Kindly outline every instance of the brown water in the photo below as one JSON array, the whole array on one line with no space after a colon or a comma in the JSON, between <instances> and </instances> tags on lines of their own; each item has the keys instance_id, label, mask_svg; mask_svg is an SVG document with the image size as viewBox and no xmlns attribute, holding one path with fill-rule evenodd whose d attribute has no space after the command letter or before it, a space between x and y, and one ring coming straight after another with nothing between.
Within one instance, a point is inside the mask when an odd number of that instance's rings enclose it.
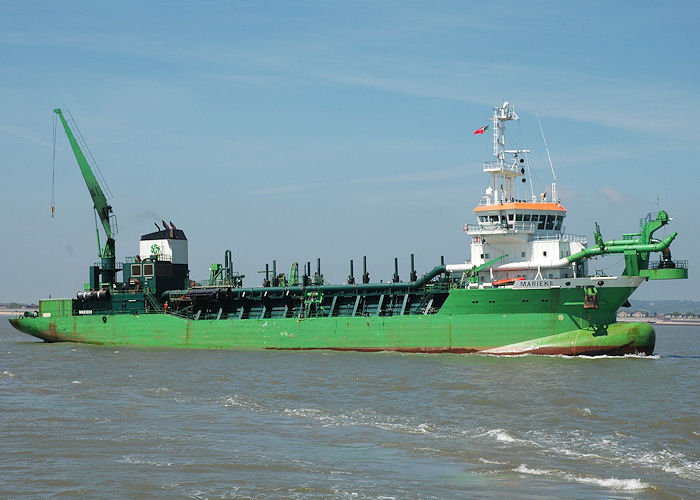
<instances>
[{"instance_id":1,"label":"brown water","mask_svg":"<svg viewBox=\"0 0 700 500\"><path fill-rule=\"evenodd\" d=\"M386 353L189 351L103 347L73 344L43 344L17 332L3 318L0 325L0 496L134 498L233 498L237 497L296 498L497 498L691 498L700 496L700 327L657 327L657 349L654 357L597 358L523 357L503 358L475 355L430 355Z\"/></svg>"}]
</instances>

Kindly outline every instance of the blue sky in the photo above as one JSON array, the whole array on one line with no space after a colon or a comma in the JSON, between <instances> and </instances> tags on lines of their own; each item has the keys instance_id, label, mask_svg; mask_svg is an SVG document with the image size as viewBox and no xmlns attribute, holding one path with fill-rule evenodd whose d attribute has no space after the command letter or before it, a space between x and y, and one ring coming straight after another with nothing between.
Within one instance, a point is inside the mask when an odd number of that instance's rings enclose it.
<instances>
[{"instance_id":1,"label":"blue sky","mask_svg":"<svg viewBox=\"0 0 700 500\"><path fill-rule=\"evenodd\" d=\"M372 280L390 279L397 256L402 277L407 277L410 252L415 254L419 273L432 268L443 254L448 262L463 262L467 250L462 224L474 222L472 211L488 182L480 163L491 158L491 137L471 135L504 99L512 101L522 120L511 132L519 147L529 147L536 189L552 182L536 117L541 119L557 173L568 233L591 235L596 220L608 240L637 229L639 219L660 204L674 219L671 229L681 233L672 247L674 257L696 263L700 241L695 219L700 212L695 158L700 157L698 8L694 2L589 2L579 5L556 2L197 2L137 2L1 3L0 12L0 149L3 153L0 171L1 301L32 301L45 296L72 296L88 279L87 266L98 259L91 202L63 133L59 130L56 154L56 217L50 218L54 107L72 111L115 196L111 201L119 221L118 257L136 254L139 235L155 229L153 221L171 220L189 236L191 276L202 279L229 247L248 285L258 285L264 264L276 258L280 269L321 257L324 275L333 282L344 281L352 257L356 271L367 254ZM700 299L693 266L687 282L649 282L633 298ZM595 260L590 268L620 272L620 257Z\"/></svg>"}]
</instances>

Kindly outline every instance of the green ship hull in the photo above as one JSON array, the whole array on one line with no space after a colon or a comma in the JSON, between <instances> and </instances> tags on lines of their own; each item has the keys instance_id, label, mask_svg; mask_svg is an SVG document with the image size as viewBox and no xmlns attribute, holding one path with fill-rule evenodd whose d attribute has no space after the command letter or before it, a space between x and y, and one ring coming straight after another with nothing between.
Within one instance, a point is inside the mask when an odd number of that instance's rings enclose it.
<instances>
[{"instance_id":1,"label":"green ship hull","mask_svg":"<svg viewBox=\"0 0 700 500\"><path fill-rule=\"evenodd\" d=\"M482 165L492 180L475 210L476 225L462 227L469 240L469 262L440 265L418 278L412 253L409 281L400 281L397 258L391 282L371 283L364 256L361 283L356 283L351 259L348 279L343 284L329 284L322 275L319 258L314 274L308 261L300 274L299 263L293 262L288 275L277 272L276 261L266 267L262 287L244 288L242 275L234 271L231 250L226 251L223 264L212 264L209 280L198 283L190 279L187 239L183 230L162 220L156 231L140 237L138 254L117 263L115 249L116 222L112 209L73 131L75 122L56 109L89 192L106 241L104 247L96 230L100 261L89 268L89 281L75 298L41 300L38 313L9 320L15 328L48 342L81 342L97 344L179 348L250 349L323 349L373 351L483 353L498 355L535 354L584 355L654 353L655 330L646 323L616 323L616 312L644 280L688 278L687 261L672 261L670 246L677 232L658 240L653 234L672 220L663 209L640 220L639 232L623 234L621 239L605 241L596 222L595 246L587 247L587 238L564 233L565 208L559 203L555 178L548 198L547 192L522 199L514 188L514 180L525 179L527 151L505 147L505 123L519 118L508 101L493 109L494 160ZM622 255L626 266L620 276L588 276L587 259L613 254ZM660 253L658 262L650 259L653 253Z\"/></svg>"},{"instance_id":2,"label":"green ship hull","mask_svg":"<svg viewBox=\"0 0 700 500\"><path fill-rule=\"evenodd\" d=\"M184 348L245 349L319 349L440 353L445 352L461 353L476 352L503 355L515 354L614 355L633 353L652 354L655 342L654 328L644 323L615 323L616 311L633 291L634 287L606 287L600 290L599 309L584 309L582 288L560 289L452 289L438 313L397 316L380 316L238 319L187 319L171 313L72 315L71 311L55 311L53 315L12 319L13 326L24 332L49 342L63 341L113 345Z\"/></svg>"}]
</instances>

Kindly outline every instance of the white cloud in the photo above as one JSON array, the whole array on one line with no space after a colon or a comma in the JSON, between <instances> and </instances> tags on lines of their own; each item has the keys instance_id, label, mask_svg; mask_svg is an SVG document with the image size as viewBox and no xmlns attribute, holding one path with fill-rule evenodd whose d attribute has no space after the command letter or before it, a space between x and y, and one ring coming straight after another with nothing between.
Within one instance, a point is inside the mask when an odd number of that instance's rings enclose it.
<instances>
[{"instance_id":1,"label":"white cloud","mask_svg":"<svg viewBox=\"0 0 700 500\"><path fill-rule=\"evenodd\" d=\"M616 205L625 205L629 203L629 201L627 197L621 193L613 189L606 187L600 187L597 191L601 192L608 201Z\"/></svg>"},{"instance_id":2,"label":"white cloud","mask_svg":"<svg viewBox=\"0 0 700 500\"><path fill-rule=\"evenodd\" d=\"M0 125L0 133L2 133L18 138L46 147L52 148L53 146L51 142L40 138L35 136L28 132L19 128L5 125Z\"/></svg>"}]
</instances>

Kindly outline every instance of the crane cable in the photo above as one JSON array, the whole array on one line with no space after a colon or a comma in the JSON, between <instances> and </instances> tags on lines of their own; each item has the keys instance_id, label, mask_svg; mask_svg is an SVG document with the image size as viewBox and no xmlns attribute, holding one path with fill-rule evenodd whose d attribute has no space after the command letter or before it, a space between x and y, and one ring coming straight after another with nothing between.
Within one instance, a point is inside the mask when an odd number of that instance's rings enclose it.
<instances>
[{"instance_id":1,"label":"crane cable","mask_svg":"<svg viewBox=\"0 0 700 500\"><path fill-rule=\"evenodd\" d=\"M51 217L54 218L55 206L55 169L56 147L56 137L57 119L57 115L54 113L53 141L53 150L52 173L51 201Z\"/></svg>"}]
</instances>

